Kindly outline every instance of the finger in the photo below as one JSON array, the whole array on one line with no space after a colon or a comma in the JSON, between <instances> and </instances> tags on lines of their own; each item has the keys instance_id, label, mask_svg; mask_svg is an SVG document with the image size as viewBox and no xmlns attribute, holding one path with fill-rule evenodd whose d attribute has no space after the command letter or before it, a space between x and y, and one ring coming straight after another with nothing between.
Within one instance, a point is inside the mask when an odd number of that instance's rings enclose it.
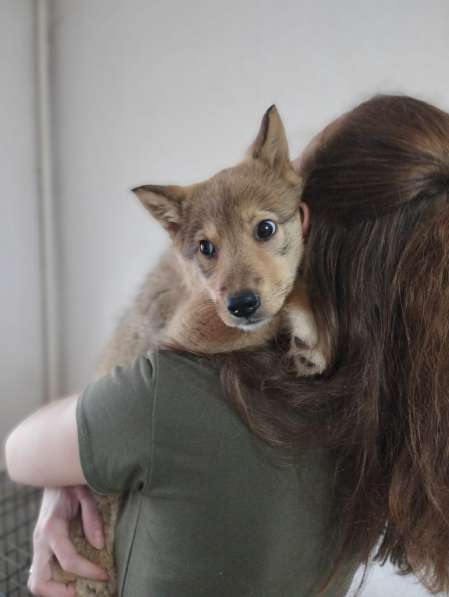
<instances>
[{"instance_id":1,"label":"finger","mask_svg":"<svg viewBox=\"0 0 449 597\"><path fill-rule=\"evenodd\" d=\"M32 574L29 579L27 585L29 591L34 595L41 597L75 597L75 588L74 584L67 585L50 581L40 581L36 579L34 574Z\"/></svg>"},{"instance_id":2,"label":"finger","mask_svg":"<svg viewBox=\"0 0 449 597\"><path fill-rule=\"evenodd\" d=\"M81 514L83 530L86 537L89 542L94 548L101 549L104 547L104 539L103 522L94 497L91 491L85 487L80 487L77 491L78 497L81 507Z\"/></svg>"},{"instance_id":3,"label":"finger","mask_svg":"<svg viewBox=\"0 0 449 597\"><path fill-rule=\"evenodd\" d=\"M52 580L52 572L50 564L53 556L49 547L44 541L33 541L33 555L31 568L30 579L33 578L34 582L38 581L41 584Z\"/></svg>"},{"instance_id":4,"label":"finger","mask_svg":"<svg viewBox=\"0 0 449 597\"><path fill-rule=\"evenodd\" d=\"M75 588L73 584L68 585L52 581L52 572L50 562L52 559L52 554L48 547L42 544L35 544L35 548L31 570L27 586L31 593L43 597L75 597Z\"/></svg>"},{"instance_id":5,"label":"finger","mask_svg":"<svg viewBox=\"0 0 449 597\"><path fill-rule=\"evenodd\" d=\"M80 555L75 549L67 536L60 535L51 539L50 546L62 569L75 575L94 580L107 580L109 575L101 568Z\"/></svg>"}]
</instances>

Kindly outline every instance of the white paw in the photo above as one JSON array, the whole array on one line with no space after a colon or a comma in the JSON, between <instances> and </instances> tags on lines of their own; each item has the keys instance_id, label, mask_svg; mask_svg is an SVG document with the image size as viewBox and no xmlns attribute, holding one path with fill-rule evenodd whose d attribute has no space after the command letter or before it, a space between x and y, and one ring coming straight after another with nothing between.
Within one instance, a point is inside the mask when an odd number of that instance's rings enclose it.
<instances>
[{"instance_id":1,"label":"white paw","mask_svg":"<svg viewBox=\"0 0 449 597\"><path fill-rule=\"evenodd\" d=\"M316 348L311 348L300 338L293 336L291 342L289 355L293 362L298 375L305 376L309 376L319 374L323 372L326 366L326 362L323 354Z\"/></svg>"}]
</instances>

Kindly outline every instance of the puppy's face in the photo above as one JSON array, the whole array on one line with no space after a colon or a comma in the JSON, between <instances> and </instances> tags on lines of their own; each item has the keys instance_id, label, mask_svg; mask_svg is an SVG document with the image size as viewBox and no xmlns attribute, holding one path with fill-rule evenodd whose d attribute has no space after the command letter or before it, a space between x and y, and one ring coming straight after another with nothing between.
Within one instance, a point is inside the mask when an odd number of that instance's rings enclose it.
<instances>
[{"instance_id":1,"label":"puppy's face","mask_svg":"<svg viewBox=\"0 0 449 597\"><path fill-rule=\"evenodd\" d=\"M284 130L277 111L271 107L265 115L258 135L245 160L235 167L222 171L207 181L188 187L161 187L148 185L135 190L142 202L169 232L180 255L199 275L199 279L216 305L217 312L226 325L251 331L266 322L278 313L293 286L303 251L300 205L301 182L289 163L287 143Z\"/></svg>"},{"instance_id":2,"label":"puppy's face","mask_svg":"<svg viewBox=\"0 0 449 597\"><path fill-rule=\"evenodd\" d=\"M272 318L279 311L292 288L303 250L299 204L299 186L256 161L249 160L236 167L221 172L209 180L194 187L184 205L184 220L175 242L182 256L193 263L210 296L217 306L217 312L226 325L246 329L253 329Z\"/></svg>"}]
</instances>

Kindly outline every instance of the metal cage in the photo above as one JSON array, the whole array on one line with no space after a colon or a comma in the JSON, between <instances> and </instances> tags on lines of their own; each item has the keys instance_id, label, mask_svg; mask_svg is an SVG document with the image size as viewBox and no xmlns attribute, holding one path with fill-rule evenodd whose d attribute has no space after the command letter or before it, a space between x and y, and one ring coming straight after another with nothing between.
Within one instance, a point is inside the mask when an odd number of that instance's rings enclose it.
<instances>
[{"instance_id":1,"label":"metal cage","mask_svg":"<svg viewBox=\"0 0 449 597\"><path fill-rule=\"evenodd\" d=\"M0 597L28 597L27 585L28 571L31 560L31 541L34 524L37 517L40 504L41 491L33 488L18 486L9 480L5 472L0 472Z\"/></svg>"}]
</instances>

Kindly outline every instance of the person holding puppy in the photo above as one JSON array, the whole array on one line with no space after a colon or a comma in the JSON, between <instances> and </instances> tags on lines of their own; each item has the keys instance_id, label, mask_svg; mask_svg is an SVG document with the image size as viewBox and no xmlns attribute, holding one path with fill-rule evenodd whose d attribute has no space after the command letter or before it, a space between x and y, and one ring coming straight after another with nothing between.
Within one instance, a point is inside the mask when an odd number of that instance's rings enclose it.
<instances>
[{"instance_id":1,"label":"person holding puppy","mask_svg":"<svg viewBox=\"0 0 449 597\"><path fill-rule=\"evenodd\" d=\"M282 341L267 351L224 356L213 362L183 354L160 352L91 385L83 395L53 404L24 422L7 440L7 461L12 477L23 482L56 487L77 486L47 493L37 530L31 587L39 595L73 595L73 588L51 582L48 560L53 554L74 573L101 577L99 569L76 557L67 539L67 522L81 504L87 536L98 547L101 542L101 527L90 505L86 484L100 492L129 491L119 522L116 549L121 595L246 596L344 595L359 563L366 563L373 549L381 561L389 560L405 572L412 572L432 591L449 590L448 453L449 403L449 115L417 99L399 96L377 96L357 107L320 134L299 162L304 181L303 199L311 208L304 273L319 332L331 338L331 356L323 375L304 379L289 374ZM41 452L50 453L43 467Z\"/></svg>"}]
</instances>

